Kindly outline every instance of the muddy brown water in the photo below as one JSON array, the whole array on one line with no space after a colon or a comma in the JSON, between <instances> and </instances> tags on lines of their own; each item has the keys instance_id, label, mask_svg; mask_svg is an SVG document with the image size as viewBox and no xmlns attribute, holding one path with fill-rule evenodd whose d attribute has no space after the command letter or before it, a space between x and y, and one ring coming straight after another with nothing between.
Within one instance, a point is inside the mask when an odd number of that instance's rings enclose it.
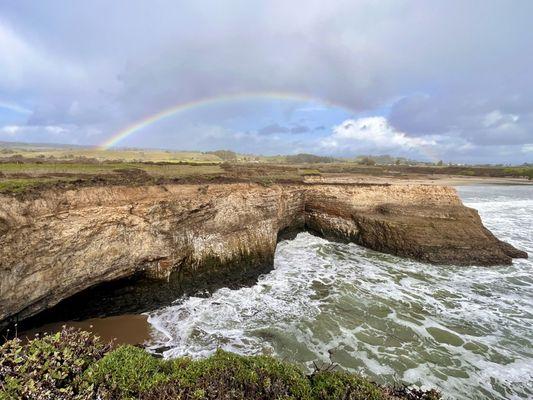
<instances>
[{"instance_id":1,"label":"muddy brown water","mask_svg":"<svg viewBox=\"0 0 533 400\"><path fill-rule=\"evenodd\" d=\"M93 318L80 321L66 321L49 323L36 328L31 329L21 332L18 336L22 339L32 339L38 334L59 332L63 327L71 327L84 330L92 333L99 337L105 342L111 342L114 346L122 344L141 345L150 339L151 326L147 321L147 316L136 314L121 315L101 318Z\"/></svg>"},{"instance_id":2,"label":"muddy brown water","mask_svg":"<svg viewBox=\"0 0 533 400\"><path fill-rule=\"evenodd\" d=\"M217 290L223 287L234 289L253 286L261 274L268 273L272 268L269 264L248 269L244 275L228 274L222 277L211 277L214 279L205 279L200 282L189 276L182 276L173 272L168 281L156 281L136 276L105 283L90 288L62 301L57 305L17 324L13 323L9 326L9 331L0 332L0 337L4 339L16 336L25 339L32 339L37 334L58 332L63 326L78 328L94 333L106 341L113 341L114 345L126 344L141 345L150 339L153 328L149 323L145 314L172 304L178 299L191 295L207 297Z\"/></svg>"}]
</instances>

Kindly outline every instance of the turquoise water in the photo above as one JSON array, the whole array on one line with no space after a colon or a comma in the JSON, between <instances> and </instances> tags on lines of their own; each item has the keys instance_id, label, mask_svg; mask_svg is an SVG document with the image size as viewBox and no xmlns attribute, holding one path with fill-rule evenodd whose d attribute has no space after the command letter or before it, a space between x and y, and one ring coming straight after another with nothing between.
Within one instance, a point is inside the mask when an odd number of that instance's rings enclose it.
<instances>
[{"instance_id":1,"label":"turquoise water","mask_svg":"<svg viewBox=\"0 0 533 400\"><path fill-rule=\"evenodd\" d=\"M245 354L271 354L311 369L313 361L337 364L339 368L364 374L384 383L407 382L424 387L436 387L446 394L446 398L493 399L533 398L533 263L529 260L516 260L512 266L490 267L462 267L429 265L371 251L357 245L332 243L303 232L295 240L278 243L273 272L261 277L255 286L236 290L221 289L208 297L201 296L177 299L172 305L150 313L149 320L154 329L151 346L169 348L163 355L170 357L182 355L205 356L220 348ZM478 210L486 226L499 237L533 254L533 186L466 186L457 188L465 204Z\"/></svg>"}]
</instances>

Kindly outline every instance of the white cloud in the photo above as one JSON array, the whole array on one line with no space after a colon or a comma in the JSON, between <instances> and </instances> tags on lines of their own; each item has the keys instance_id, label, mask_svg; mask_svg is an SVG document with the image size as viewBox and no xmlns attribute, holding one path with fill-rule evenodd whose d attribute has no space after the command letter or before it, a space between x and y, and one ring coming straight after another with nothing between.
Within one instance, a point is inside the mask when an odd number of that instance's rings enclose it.
<instances>
[{"instance_id":1,"label":"white cloud","mask_svg":"<svg viewBox=\"0 0 533 400\"><path fill-rule=\"evenodd\" d=\"M321 143L324 148L333 150L338 149L364 150L375 148L381 151L400 150L406 151L419 148L423 146L432 146L436 144L436 141L432 139L416 137L410 137L404 133L397 130L391 126L385 117L379 116L372 117L360 118L356 120L350 119L345 121L339 125L334 127L332 135L322 140Z\"/></svg>"},{"instance_id":2,"label":"white cloud","mask_svg":"<svg viewBox=\"0 0 533 400\"><path fill-rule=\"evenodd\" d=\"M483 124L486 128L499 126L506 125L514 125L519 120L519 116L515 114L504 114L499 110L495 110L486 114L483 119Z\"/></svg>"},{"instance_id":3,"label":"white cloud","mask_svg":"<svg viewBox=\"0 0 533 400\"><path fill-rule=\"evenodd\" d=\"M100 135L103 133L95 128L88 128L65 124L61 125L46 124L40 125L20 125L12 124L0 127L0 140L40 143L52 143L75 144L85 143L89 140L91 136Z\"/></svg>"},{"instance_id":4,"label":"white cloud","mask_svg":"<svg viewBox=\"0 0 533 400\"><path fill-rule=\"evenodd\" d=\"M522 146L522 152L525 153L529 153L533 154L533 144L527 144Z\"/></svg>"},{"instance_id":5,"label":"white cloud","mask_svg":"<svg viewBox=\"0 0 533 400\"><path fill-rule=\"evenodd\" d=\"M30 133L37 133L41 132L44 134L61 135L69 132L69 129L61 126L49 125L40 126L32 125L8 125L0 128L0 134L3 134L11 136L24 135Z\"/></svg>"}]
</instances>

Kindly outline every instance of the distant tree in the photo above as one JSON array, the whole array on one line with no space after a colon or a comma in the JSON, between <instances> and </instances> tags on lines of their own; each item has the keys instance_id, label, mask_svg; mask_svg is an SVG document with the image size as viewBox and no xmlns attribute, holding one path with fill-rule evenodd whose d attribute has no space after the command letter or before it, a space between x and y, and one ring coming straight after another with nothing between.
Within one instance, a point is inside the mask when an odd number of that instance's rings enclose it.
<instances>
[{"instance_id":1,"label":"distant tree","mask_svg":"<svg viewBox=\"0 0 533 400\"><path fill-rule=\"evenodd\" d=\"M440 160L437 162L437 166L443 166L443 162L444 161Z\"/></svg>"},{"instance_id":2,"label":"distant tree","mask_svg":"<svg viewBox=\"0 0 533 400\"><path fill-rule=\"evenodd\" d=\"M360 164L365 165L372 166L376 164L375 160L369 157L363 157L360 162Z\"/></svg>"}]
</instances>

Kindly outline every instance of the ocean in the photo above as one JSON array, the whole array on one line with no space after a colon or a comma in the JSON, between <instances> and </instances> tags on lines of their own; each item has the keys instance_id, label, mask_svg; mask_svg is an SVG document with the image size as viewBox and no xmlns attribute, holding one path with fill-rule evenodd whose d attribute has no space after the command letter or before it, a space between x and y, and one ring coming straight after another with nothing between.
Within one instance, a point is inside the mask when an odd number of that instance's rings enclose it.
<instances>
[{"instance_id":1,"label":"ocean","mask_svg":"<svg viewBox=\"0 0 533 400\"><path fill-rule=\"evenodd\" d=\"M405 382L426 388L436 387L449 399L510 399L533 398L533 261L516 259L511 266L489 267L435 266L376 252L357 245L330 242L307 233L300 233L294 240L279 242L276 253L274 270L260 277L254 286L234 290L223 288L210 295L201 293L195 296L178 298L170 305L147 314L153 330L149 344L151 350L162 349L165 357L187 356L200 357L208 355L219 348L243 354L268 354L295 363L310 371L317 365L335 364L337 368L366 375L378 382L390 384ZM533 255L533 186L474 185L457 187L464 204L478 210L485 225L498 237Z\"/></svg>"}]
</instances>

